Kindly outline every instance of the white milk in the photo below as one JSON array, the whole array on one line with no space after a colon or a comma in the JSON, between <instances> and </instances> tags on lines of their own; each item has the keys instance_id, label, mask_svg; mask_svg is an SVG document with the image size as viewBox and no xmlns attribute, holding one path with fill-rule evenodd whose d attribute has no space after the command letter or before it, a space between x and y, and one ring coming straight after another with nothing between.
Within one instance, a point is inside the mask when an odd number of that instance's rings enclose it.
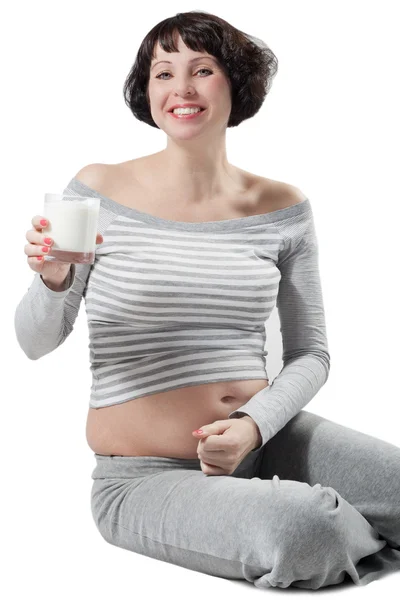
<instances>
[{"instance_id":1,"label":"white milk","mask_svg":"<svg viewBox=\"0 0 400 600\"><path fill-rule=\"evenodd\" d=\"M49 220L49 224L43 232L54 240L51 250L45 258L52 260L52 256L66 262L93 262L97 235L100 204L100 198L84 198L74 199L74 197L55 194L45 194L44 215Z\"/></svg>"}]
</instances>

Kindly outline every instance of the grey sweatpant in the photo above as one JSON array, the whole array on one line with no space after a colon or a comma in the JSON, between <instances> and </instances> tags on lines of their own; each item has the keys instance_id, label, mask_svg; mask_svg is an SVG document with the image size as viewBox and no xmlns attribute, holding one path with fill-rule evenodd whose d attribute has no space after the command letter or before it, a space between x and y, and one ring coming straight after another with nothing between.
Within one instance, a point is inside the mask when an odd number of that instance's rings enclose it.
<instances>
[{"instance_id":1,"label":"grey sweatpant","mask_svg":"<svg viewBox=\"0 0 400 600\"><path fill-rule=\"evenodd\" d=\"M199 460L161 457L135 457L94 455L97 463L92 474L93 482L91 504L94 520L103 538L110 544L150 557L204 573L231 579L245 579L259 588L288 587L315 589L348 581L362 586L391 572L400 571L400 448L384 441L344 426L307 411L303 410L261 448L248 454L232 475L207 475L202 472Z\"/></svg>"}]
</instances>

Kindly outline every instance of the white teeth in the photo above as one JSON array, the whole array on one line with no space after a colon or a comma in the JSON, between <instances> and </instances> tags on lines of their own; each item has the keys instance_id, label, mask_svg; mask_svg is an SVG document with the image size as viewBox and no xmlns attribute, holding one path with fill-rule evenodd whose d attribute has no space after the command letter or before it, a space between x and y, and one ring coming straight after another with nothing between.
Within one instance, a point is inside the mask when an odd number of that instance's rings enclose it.
<instances>
[{"instance_id":1,"label":"white teeth","mask_svg":"<svg viewBox=\"0 0 400 600\"><path fill-rule=\"evenodd\" d=\"M194 107L192 108L177 108L172 111L175 114L188 114L195 113L201 111L201 108L199 107Z\"/></svg>"}]
</instances>

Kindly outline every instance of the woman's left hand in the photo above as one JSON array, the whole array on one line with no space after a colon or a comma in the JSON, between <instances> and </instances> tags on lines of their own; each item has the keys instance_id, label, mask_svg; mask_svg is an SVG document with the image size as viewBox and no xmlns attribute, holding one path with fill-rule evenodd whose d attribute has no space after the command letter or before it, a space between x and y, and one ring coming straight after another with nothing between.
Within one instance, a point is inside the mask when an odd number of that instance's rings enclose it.
<instances>
[{"instance_id":1,"label":"woman's left hand","mask_svg":"<svg viewBox=\"0 0 400 600\"><path fill-rule=\"evenodd\" d=\"M208 475L231 475L249 452L261 444L261 437L257 425L251 417L246 416L238 419L232 419L218 420L210 424L200 427L203 432L202 434L197 433L197 430L192 432L199 440L197 451L198 456L200 460L202 471Z\"/></svg>"}]
</instances>

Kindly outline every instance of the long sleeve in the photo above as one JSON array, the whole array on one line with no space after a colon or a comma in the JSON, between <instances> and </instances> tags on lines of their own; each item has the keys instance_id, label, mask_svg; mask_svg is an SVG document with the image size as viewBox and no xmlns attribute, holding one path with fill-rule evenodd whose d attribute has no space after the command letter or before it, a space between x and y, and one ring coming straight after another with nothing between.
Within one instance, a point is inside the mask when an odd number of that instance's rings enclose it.
<instances>
[{"instance_id":1,"label":"long sleeve","mask_svg":"<svg viewBox=\"0 0 400 600\"><path fill-rule=\"evenodd\" d=\"M15 309L14 324L17 339L20 346L29 359L36 360L51 352L64 342L72 330L78 313L82 298L85 294L85 288L92 265L82 264L72 264L65 285L65 289L61 291L54 291L47 287L42 278L40 273L35 273L30 286ZM64 190L64 194L70 193L68 185ZM72 195L78 195L74 191Z\"/></svg>"},{"instance_id":2,"label":"long sleeve","mask_svg":"<svg viewBox=\"0 0 400 600\"><path fill-rule=\"evenodd\" d=\"M283 350L283 367L270 386L259 391L243 405L228 415L228 418L238 418L248 415L254 420L258 427L262 438L261 447L289 422L306 405L310 402L327 380L330 368L330 356L328 348L323 300L319 271L318 252L318 243L314 225L312 210L310 205L310 210L299 216L276 222L275 224L284 241L284 246L279 255L277 266L281 274L277 302Z\"/></svg>"},{"instance_id":3,"label":"long sleeve","mask_svg":"<svg viewBox=\"0 0 400 600\"><path fill-rule=\"evenodd\" d=\"M72 264L65 290L57 292L47 287L39 273L35 274L32 283L16 308L14 319L15 332L19 345L29 359L36 360L51 352L63 343L71 332L78 313L84 287L91 265Z\"/></svg>"}]
</instances>

